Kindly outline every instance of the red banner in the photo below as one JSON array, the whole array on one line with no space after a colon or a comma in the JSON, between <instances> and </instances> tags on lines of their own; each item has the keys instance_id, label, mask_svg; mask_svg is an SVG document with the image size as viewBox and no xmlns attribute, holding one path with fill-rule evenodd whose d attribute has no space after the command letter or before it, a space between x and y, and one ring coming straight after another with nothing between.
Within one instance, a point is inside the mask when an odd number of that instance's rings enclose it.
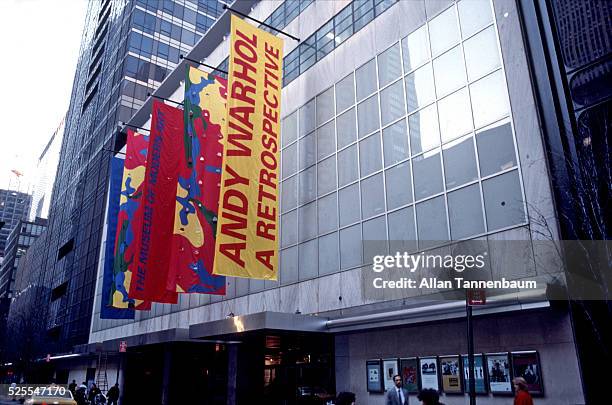
<instances>
[{"instance_id":1,"label":"red banner","mask_svg":"<svg viewBox=\"0 0 612 405\"><path fill-rule=\"evenodd\" d=\"M143 203L137 212L140 225L135 234L136 250L136 269L130 287L130 297L164 303L176 303L178 296L174 287L171 291L166 288L171 262L171 251L177 181L183 131L183 111L157 101L153 101L151 131L143 191Z\"/></svg>"}]
</instances>

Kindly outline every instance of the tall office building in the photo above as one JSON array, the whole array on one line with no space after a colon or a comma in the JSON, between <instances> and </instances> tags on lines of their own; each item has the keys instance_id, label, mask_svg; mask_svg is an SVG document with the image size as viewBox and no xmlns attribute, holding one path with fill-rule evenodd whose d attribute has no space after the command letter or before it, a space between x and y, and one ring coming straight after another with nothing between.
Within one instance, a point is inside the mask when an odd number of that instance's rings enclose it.
<instances>
[{"instance_id":1,"label":"tall office building","mask_svg":"<svg viewBox=\"0 0 612 405\"><path fill-rule=\"evenodd\" d=\"M29 212L32 199L31 195L21 192L13 190L6 190L2 189L0 192L0 221L5 224L0 229L0 262L4 258L7 241L10 234L17 225L19 221L27 218Z\"/></svg>"},{"instance_id":2,"label":"tall office building","mask_svg":"<svg viewBox=\"0 0 612 405\"><path fill-rule=\"evenodd\" d=\"M36 218L48 218L51 197L59 160L63 134L64 130L65 116L44 147L37 161L35 181L34 181L32 197L32 205L30 211L29 218L32 222Z\"/></svg>"},{"instance_id":3,"label":"tall office building","mask_svg":"<svg viewBox=\"0 0 612 405\"><path fill-rule=\"evenodd\" d=\"M543 232L556 242L575 222L562 207L562 191L567 189L551 156L566 159L571 154L550 141L552 123L573 125L561 134L584 146L597 140L575 137L577 127L558 109L564 86L552 90L551 66L566 74L556 55L542 55L542 41L557 40L550 18L563 9L571 31L585 27L586 15L609 15L585 1L586 10L565 1L451 0L412 0L266 1L240 0L233 7L302 39L298 42L285 38L281 131L279 280L269 281L227 277L226 296L180 294L178 304L153 304L151 311L137 311L134 320L100 319L103 277L100 254L90 257L98 278L89 341L73 357L105 352L111 359L96 366L118 377L124 402L182 403L197 397L203 403L243 404L254 399L273 404L294 404L320 400L340 391L355 391L360 403L383 403L383 390L393 384L392 375L401 371L413 395L417 389L429 387L442 392L444 404L466 404L466 375L461 375L467 349L465 296L449 300L437 287L374 290L365 275L372 273L372 250L451 255L483 244L488 253L481 275L487 280L536 281L536 288L523 284L510 290L490 291L486 305L473 309L478 403L507 404L513 376L526 376L541 405L599 403L587 397L597 382L595 363L583 364L584 352L596 346L581 345L571 307L560 304L548 294L565 279L550 266L559 259L554 252L540 256ZM225 12L187 57L227 69L230 17ZM169 75L154 94L177 101L183 99L184 60ZM91 366L58 359L50 362L63 381L92 375ZM129 125L150 127L151 97L132 116ZM611 30L597 29L567 39L597 38L605 51ZM59 264L65 257L77 263L78 250L70 243L59 249ZM443 268L432 268L406 278L448 277ZM596 49L591 43L563 49ZM65 290L56 288L52 294L60 302ZM557 101L543 94L546 82ZM611 20L603 18L596 26L604 26ZM89 242L98 250L99 237ZM556 41L547 50L561 49Z\"/></svg>"},{"instance_id":4,"label":"tall office building","mask_svg":"<svg viewBox=\"0 0 612 405\"><path fill-rule=\"evenodd\" d=\"M539 1L521 0L520 5L525 36L525 44L529 54L537 97L542 102L538 105L543 138L546 143L550 170L562 239L571 240L608 241L611 237L610 221L612 192L610 173L610 119L612 115L612 12L612 2L593 0L575 1L569 0ZM596 371L599 365L611 363L612 357L607 342L612 340L609 293L606 300L571 301L570 306L581 367L586 403L598 403L606 394L606 378ZM593 277L605 280L609 274L608 264L604 273L594 272L586 268L580 275L588 279Z\"/></svg>"},{"instance_id":5,"label":"tall office building","mask_svg":"<svg viewBox=\"0 0 612 405\"><path fill-rule=\"evenodd\" d=\"M583 403L594 380L583 369L571 311L548 295L565 277L550 267L559 257L542 255L540 246L560 238L562 221L556 191L562 187L547 157L550 150L540 111L556 108L537 94L541 87L528 79L546 64L532 59L531 34L522 29L530 18L538 22L542 11L522 10L528 1L486 0L394 1L378 0L316 1L297 10L295 2L245 1L235 4L243 12L300 38L300 43L285 37L281 132L279 280L267 281L227 277L226 296L180 295L177 305L153 304L151 311L136 312L136 320L100 319L101 269L89 343L91 350L112 350L124 341L129 351L120 371L126 401L133 400L146 387L160 387L147 391L148 399L171 403L199 394L211 403L244 403L254 396L270 403L295 403L341 391L356 391L359 403L381 403L395 373L401 372L415 389L429 387L443 392L444 404L465 404L465 375L461 376L461 355L467 352L464 294L449 300L437 287L375 289L369 281L374 251L451 254L481 243L490 249L481 275L490 280L536 281L537 286L488 292L487 305L474 309L474 341L477 354L479 403L505 404L513 376L526 376L542 404ZM227 67L229 16L225 13L188 57ZM155 95L182 100L184 67L179 66ZM395 275L420 281L424 277L452 277L439 268ZM150 126L150 99L131 119L131 125ZM199 387L198 394L184 387ZM287 11L296 14L287 21Z\"/></svg>"},{"instance_id":6,"label":"tall office building","mask_svg":"<svg viewBox=\"0 0 612 405\"><path fill-rule=\"evenodd\" d=\"M47 329L50 345L43 350L55 352L68 351L76 344L86 342L89 330L108 182L108 169L119 122L128 120L143 103L148 93L157 88L179 61L179 54L188 52L220 15L224 3L216 0L90 0L88 7L79 60L77 65L69 109L66 116L64 136L49 214L48 245L41 248L41 254L46 254L41 283L51 288Z\"/></svg>"},{"instance_id":7,"label":"tall office building","mask_svg":"<svg viewBox=\"0 0 612 405\"><path fill-rule=\"evenodd\" d=\"M6 244L4 261L0 264L0 347L0 359L5 360L4 356L7 354L7 334L4 332L8 331L7 324L10 306L11 303L16 294L16 288L17 270L20 263L27 250L42 233L46 228L46 220L41 218L37 218L31 222L24 220L20 220L10 233Z\"/></svg>"},{"instance_id":8,"label":"tall office building","mask_svg":"<svg viewBox=\"0 0 612 405\"><path fill-rule=\"evenodd\" d=\"M47 219L39 218L31 222L24 220L20 220L11 232L7 241L5 253L5 259L0 267L0 298L12 298L14 294L15 275L15 271L19 264L21 258L27 250L46 228Z\"/></svg>"}]
</instances>

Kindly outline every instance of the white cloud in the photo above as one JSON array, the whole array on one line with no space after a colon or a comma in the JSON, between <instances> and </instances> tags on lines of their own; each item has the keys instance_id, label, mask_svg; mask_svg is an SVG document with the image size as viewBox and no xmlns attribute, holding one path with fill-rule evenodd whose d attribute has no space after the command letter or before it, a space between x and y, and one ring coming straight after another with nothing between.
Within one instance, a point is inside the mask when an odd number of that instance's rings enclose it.
<instances>
[{"instance_id":1,"label":"white cloud","mask_svg":"<svg viewBox=\"0 0 612 405\"><path fill-rule=\"evenodd\" d=\"M24 173L21 190L26 192L28 182L32 180L37 159L46 143L57 127L68 108L79 50L87 6L87 0L0 0L0 87L2 91L0 95L0 188L7 188L12 178L12 187L16 186L15 177L9 170L16 169Z\"/></svg>"}]
</instances>

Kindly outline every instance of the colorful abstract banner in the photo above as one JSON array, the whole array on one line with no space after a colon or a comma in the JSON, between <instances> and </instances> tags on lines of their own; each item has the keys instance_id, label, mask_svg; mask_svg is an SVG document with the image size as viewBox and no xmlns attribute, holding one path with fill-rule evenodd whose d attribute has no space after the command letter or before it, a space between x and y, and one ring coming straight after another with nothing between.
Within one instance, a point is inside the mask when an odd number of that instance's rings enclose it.
<instances>
[{"instance_id":1,"label":"colorful abstract banner","mask_svg":"<svg viewBox=\"0 0 612 405\"><path fill-rule=\"evenodd\" d=\"M232 15L231 20L231 29L229 77L227 101L227 135L223 160L218 227L215 251L214 274L259 279L277 280L278 267L278 183L280 160L280 117L283 43L281 39L255 27Z\"/></svg>"},{"instance_id":2,"label":"colorful abstract banner","mask_svg":"<svg viewBox=\"0 0 612 405\"><path fill-rule=\"evenodd\" d=\"M112 288L109 296L106 296L110 305L116 308L133 308L139 310L148 310L151 306L150 302L146 302L129 298L129 293L132 276L132 271L135 267L134 232L137 227L135 216L135 212L142 203L142 184L144 179L149 137L129 129L127 130L126 154L124 163L119 202L118 224L115 236L113 278Z\"/></svg>"},{"instance_id":3,"label":"colorful abstract banner","mask_svg":"<svg viewBox=\"0 0 612 405\"><path fill-rule=\"evenodd\" d=\"M119 197L121 189L121 184L124 165L124 161L120 158L114 157L111 160L110 177L110 184L108 196L108 201L106 225L106 236L104 252L102 293L100 319L134 319L134 310L129 308L118 309L112 306L112 302L104 298L112 296L114 288L113 274L114 252L115 241L117 226L117 221L119 209Z\"/></svg>"},{"instance_id":4,"label":"colorful abstract banner","mask_svg":"<svg viewBox=\"0 0 612 405\"><path fill-rule=\"evenodd\" d=\"M172 288L175 282L178 292L216 294L221 295L225 294L225 277L212 274L214 255L223 147L223 132L225 128L227 82L223 79L188 66L186 70L184 112L185 130L181 146L174 226L173 249L170 283L166 288Z\"/></svg>"},{"instance_id":5,"label":"colorful abstract banner","mask_svg":"<svg viewBox=\"0 0 612 405\"><path fill-rule=\"evenodd\" d=\"M136 255L135 260L136 266L130 286L129 297L163 303L176 303L178 298L175 287L167 289L171 260L171 252L174 224L174 217L179 161L182 147L183 125L183 111L155 100L153 103L151 129L143 189L143 202L136 212L140 227L135 231Z\"/></svg>"}]
</instances>

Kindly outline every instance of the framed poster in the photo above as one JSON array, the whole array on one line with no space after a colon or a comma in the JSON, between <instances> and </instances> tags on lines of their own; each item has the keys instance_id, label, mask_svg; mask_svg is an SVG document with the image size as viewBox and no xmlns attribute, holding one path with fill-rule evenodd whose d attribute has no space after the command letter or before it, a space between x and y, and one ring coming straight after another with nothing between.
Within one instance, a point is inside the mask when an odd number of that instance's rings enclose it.
<instances>
[{"instance_id":1,"label":"framed poster","mask_svg":"<svg viewBox=\"0 0 612 405\"><path fill-rule=\"evenodd\" d=\"M423 357L419 359L419 378L421 386L421 389L433 389L439 392L438 366L436 357Z\"/></svg>"},{"instance_id":2,"label":"framed poster","mask_svg":"<svg viewBox=\"0 0 612 405\"><path fill-rule=\"evenodd\" d=\"M486 370L484 366L484 360L482 354L474 354L474 366L475 386L476 394L487 394L486 375ZM470 392L469 379L469 364L467 355L462 355L463 375L463 379L465 387L465 392Z\"/></svg>"},{"instance_id":3,"label":"framed poster","mask_svg":"<svg viewBox=\"0 0 612 405\"><path fill-rule=\"evenodd\" d=\"M398 367L398 363L397 359L383 359L383 368L384 376L383 380L384 384L384 391L388 390L394 387L395 385L393 380L393 376L399 374Z\"/></svg>"},{"instance_id":4,"label":"framed poster","mask_svg":"<svg viewBox=\"0 0 612 405\"><path fill-rule=\"evenodd\" d=\"M543 387L538 353L535 351L527 351L523 352L511 352L513 375L515 377L523 377L527 383L528 391L532 394L539 395L543 395Z\"/></svg>"},{"instance_id":5,"label":"framed poster","mask_svg":"<svg viewBox=\"0 0 612 405\"><path fill-rule=\"evenodd\" d=\"M487 366L489 381L489 388L492 394L513 394L510 372L510 363L508 353L496 353L486 354Z\"/></svg>"},{"instance_id":6,"label":"framed poster","mask_svg":"<svg viewBox=\"0 0 612 405\"><path fill-rule=\"evenodd\" d=\"M444 392L450 394L463 392L461 377L461 372L460 359L459 355L454 355L452 356L443 356L439 357L440 370L442 378L442 388Z\"/></svg>"},{"instance_id":7,"label":"framed poster","mask_svg":"<svg viewBox=\"0 0 612 405\"><path fill-rule=\"evenodd\" d=\"M381 361L377 359L378 360L370 360L366 361L366 365L367 389L368 392L383 392L382 377L382 368Z\"/></svg>"},{"instance_id":8,"label":"framed poster","mask_svg":"<svg viewBox=\"0 0 612 405\"><path fill-rule=\"evenodd\" d=\"M401 358L399 362L400 366L399 373L402 377L403 381L403 387L410 393L418 393L418 366L416 358Z\"/></svg>"}]
</instances>

